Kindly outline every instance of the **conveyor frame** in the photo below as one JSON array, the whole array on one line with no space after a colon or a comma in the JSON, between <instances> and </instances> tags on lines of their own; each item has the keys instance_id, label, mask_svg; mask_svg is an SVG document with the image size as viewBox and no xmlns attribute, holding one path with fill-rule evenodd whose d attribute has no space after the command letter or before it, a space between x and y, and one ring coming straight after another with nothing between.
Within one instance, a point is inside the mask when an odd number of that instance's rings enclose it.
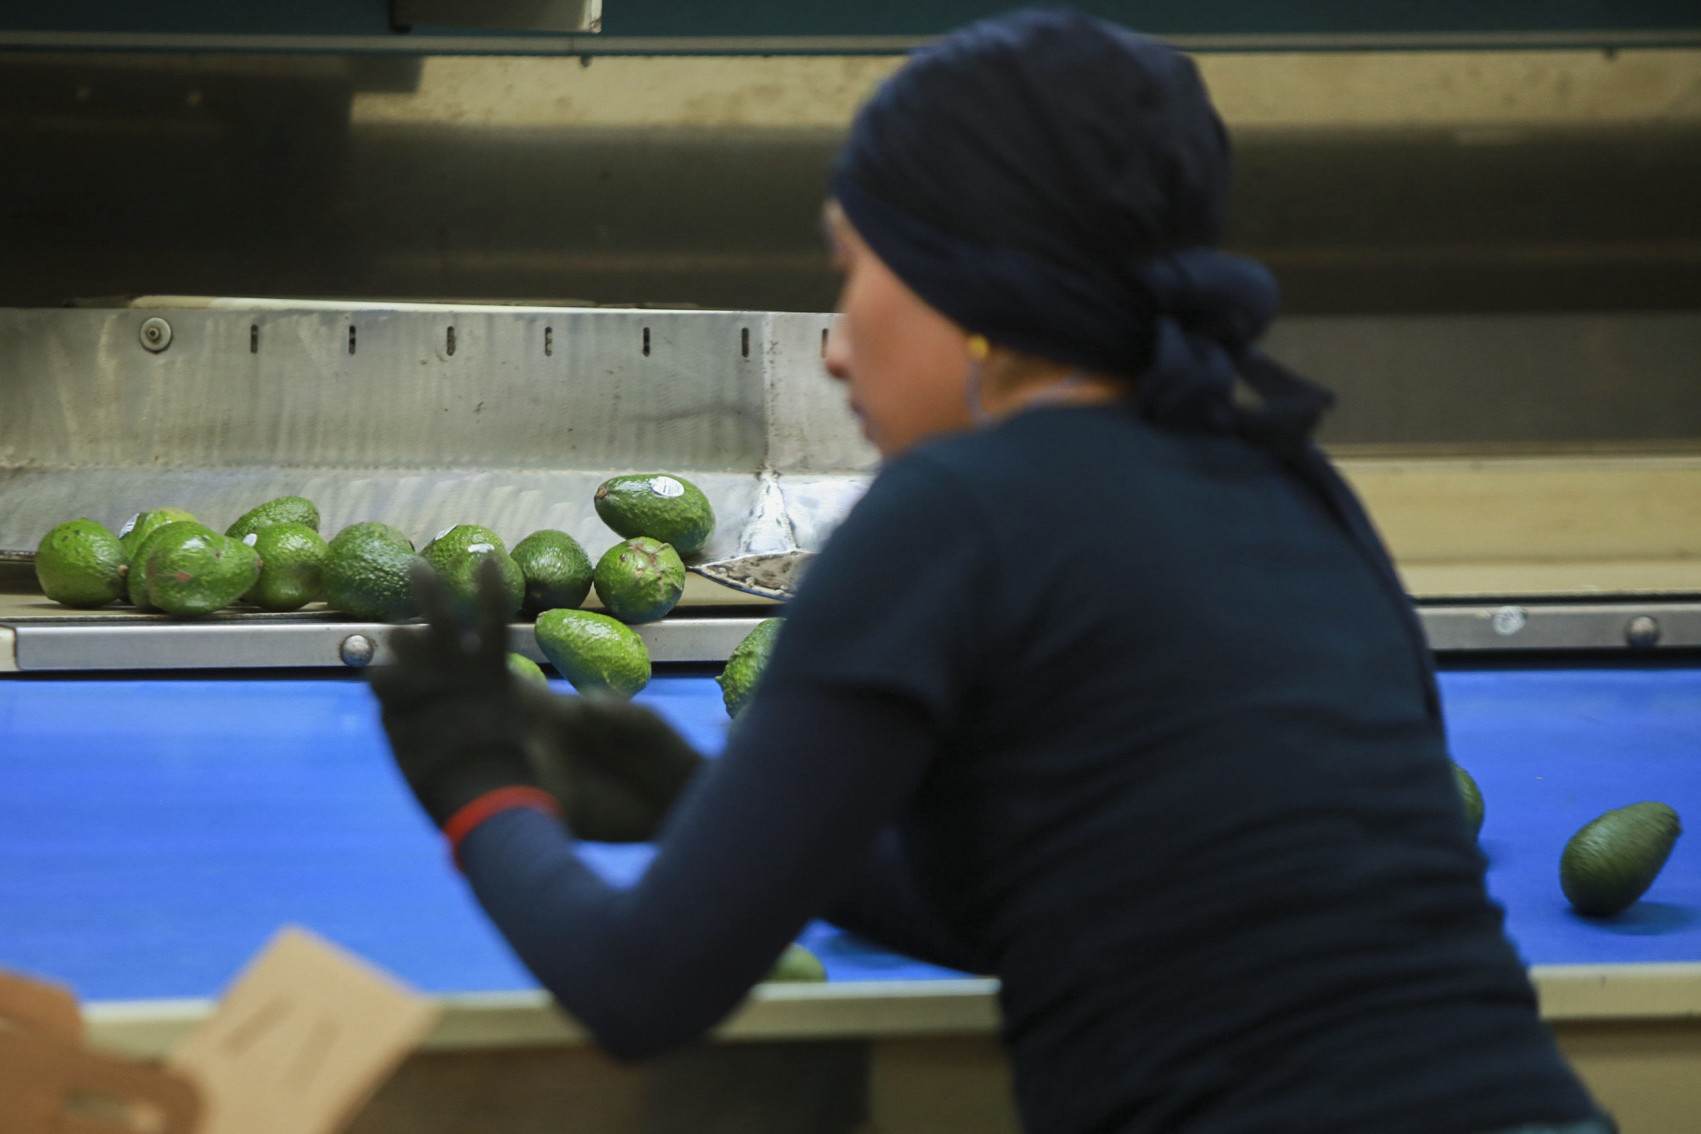
<instances>
[{"instance_id":1,"label":"conveyor frame","mask_svg":"<svg viewBox=\"0 0 1701 1134\"><path fill-rule=\"evenodd\" d=\"M358 668L388 659L386 624L351 620L327 611L294 615L227 614L191 623L158 615L117 613L0 620L0 672L35 672L220 669ZM1445 654L1580 651L1614 654L1701 650L1701 601L1605 601L1593 603L1455 603L1419 606L1420 617L1435 651ZM776 608L746 607L676 616L636 627L656 663L721 663L760 620L781 612ZM538 661L545 661L527 622L510 626L510 649Z\"/></svg>"}]
</instances>

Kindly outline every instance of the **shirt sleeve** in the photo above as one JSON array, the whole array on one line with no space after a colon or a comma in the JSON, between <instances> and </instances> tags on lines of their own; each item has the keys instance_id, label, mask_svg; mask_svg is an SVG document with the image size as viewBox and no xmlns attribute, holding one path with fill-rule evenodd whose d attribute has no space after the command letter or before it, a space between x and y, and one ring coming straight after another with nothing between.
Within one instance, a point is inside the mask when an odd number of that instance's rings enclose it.
<instances>
[{"instance_id":1,"label":"shirt sleeve","mask_svg":"<svg viewBox=\"0 0 1701 1134\"><path fill-rule=\"evenodd\" d=\"M885 695L791 693L763 689L745 711L725 753L695 778L660 834L656 857L636 885L625 890L608 885L578 857L572 835L553 818L525 808L498 813L468 833L459 850L463 869L482 906L532 973L608 1052L622 1058L641 1058L686 1043L714 1025L763 978L788 943L840 896L857 890L859 907L867 906L866 884L857 881L877 854L876 841L908 803L933 754L936 739L915 705Z\"/></svg>"},{"instance_id":2,"label":"shirt sleeve","mask_svg":"<svg viewBox=\"0 0 1701 1134\"><path fill-rule=\"evenodd\" d=\"M884 470L811 566L797 598L787 607L784 627L763 678L763 687L864 690L890 694L914 703L941 734L956 724L985 653L983 634L995 567L1011 552L998 546L972 495L950 473L923 454L908 456Z\"/></svg>"}]
</instances>

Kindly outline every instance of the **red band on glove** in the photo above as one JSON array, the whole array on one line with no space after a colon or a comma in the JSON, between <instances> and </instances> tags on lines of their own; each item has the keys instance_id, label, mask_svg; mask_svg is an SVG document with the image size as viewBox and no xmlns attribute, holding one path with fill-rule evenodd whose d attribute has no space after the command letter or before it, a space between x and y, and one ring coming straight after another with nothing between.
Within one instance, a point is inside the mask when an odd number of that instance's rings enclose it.
<instances>
[{"instance_id":1,"label":"red band on glove","mask_svg":"<svg viewBox=\"0 0 1701 1134\"><path fill-rule=\"evenodd\" d=\"M548 814L559 819L564 815L560 804L552 795L536 787L525 785L509 785L486 793L465 804L451 816L441 829L448 841L456 866L460 868L459 849L462 842L477 826L500 812L517 808L527 808Z\"/></svg>"}]
</instances>

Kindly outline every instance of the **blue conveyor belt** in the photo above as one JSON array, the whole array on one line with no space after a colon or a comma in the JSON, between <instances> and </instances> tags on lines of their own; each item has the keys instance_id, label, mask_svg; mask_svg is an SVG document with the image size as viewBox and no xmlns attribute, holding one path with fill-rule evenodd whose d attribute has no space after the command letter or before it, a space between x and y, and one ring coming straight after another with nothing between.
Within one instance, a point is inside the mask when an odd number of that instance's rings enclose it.
<instances>
[{"instance_id":1,"label":"blue conveyor belt","mask_svg":"<svg viewBox=\"0 0 1701 1134\"><path fill-rule=\"evenodd\" d=\"M1489 858L1489 890L1506 907L1508 932L1530 964L1561 964L1701 961L1701 668L1570 669L1443 672L1441 680L1454 758L1474 776L1485 799L1485 822L1478 843ZM1615 919L1594 921L1574 914L1558 885L1558 862L1567 839L1602 811L1652 799L1674 806L1691 830L1677 845L1663 872L1641 902Z\"/></svg>"},{"instance_id":2,"label":"blue conveyor belt","mask_svg":"<svg viewBox=\"0 0 1701 1134\"><path fill-rule=\"evenodd\" d=\"M244 675L213 679L19 677L0 682L0 966L57 977L89 1000L194 997L214 994L282 923L304 924L432 992L503 990L535 986L482 916L389 762L367 689L350 677L270 678ZM1701 961L1701 837L1683 840L1648 898L1614 923L1590 923L1571 914L1557 886L1558 853L1571 832L1607 807L1657 797L1701 824L1701 669L1573 670L1453 672L1442 676L1457 758L1478 778L1488 805L1482 844L1491 861L1490 886L1508 910L1510 931L1530 963ZM705 751L719 751L727 728L718 688L709 678L661 675L641 697ZM947 975L946 971L891 956L823 925L805 934L836 980L909 979ZM591 847L595 865L611 880L629 880L644 868L646 847Z\"/></svg>"}]
</instances>

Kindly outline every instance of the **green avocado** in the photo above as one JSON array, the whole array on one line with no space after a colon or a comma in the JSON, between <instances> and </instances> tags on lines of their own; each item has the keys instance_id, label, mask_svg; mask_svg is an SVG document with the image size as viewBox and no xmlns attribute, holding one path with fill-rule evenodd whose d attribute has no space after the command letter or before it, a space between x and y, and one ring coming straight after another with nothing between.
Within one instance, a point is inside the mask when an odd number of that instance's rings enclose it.
<instances>
[{"instance_id":1,"label":"green avocado","mask_svg":"<svg viewBox=\"0 0 1701 1134\"><path fill-rule=\"evenodd\" d=\"M506 553L506 545L492 529L475 524L461 524L445 529L432 539L421 552L428 560L474 551L493 549Z\"/></svg>"},{"instance_id":2,"label":"green avocado","mask_svg":"<svg viewBox=\"0 0 1701 1134\"><path fill-rule=\"evenodd\" d=\"M521 654L510 652L507 656L507 663L509 671L516 677L522 680L528 680L547 686L547 677L535 662Z\"/></svg>"},{"instance_id":3,"label":"green avocado","mask_svg":"<svg viewBox=\"0 0 1701 1134\"><path fill-rule=\"evenodd\" d=\"M232 538L241 539L276 524L285 523L302 525L317 533L320 525L320 515L318 509L311 501L299 496L284 496L264 503L245 513L228 528L225 534Z\"/></svg>"},{"instance_id":4,"label":"green avocado","mask_svg":"<svg viewBox=\"0 0 1701 1134\"><path fill-rule=\"evenodd\" d=\"M268 611L293 611L319 598L323 592L322 571L329 552L328 544L311 527L290 522L274 523L241 540L255 549L262 562L258 581L245 598Z\"/></svg>"},{"instance_id":5,"label":"green avocado","mask_svg":"<svg viewBox=\"0 0 1701 1134\"><path fill-rule=\"evenodd\" d=\"M591 562L581 546L572 536L562 531L546 529L531 533L512 548L512 558L521 568L525 581L524 609L531 612L560 608L575 608L581 605L590 591L594 572Z\"/></svg>"},{"instance_id":6,"label":"green avocado","mask_svg":"<svg viewBox=\"0 0 1701 1134\"><path fill-rule=\"evenodd\" d=\"M398 539L392 529L380 524L362 524L360 533L346 529L331 541L321 575L326 603L332 608L362 620L400 622L420 615L421 605L413 589L411 572L415 564L424 562L405 539Z\"/></svg>"},{"instance_id":7,"label":"green avocado","mask_svg":"<svg viewBox=\"0 0 1701 1134\"><path fill-rule=\"evenodd\" d=\"M667 474L639 474L613 477L601 484L595 493L594 504L598 514L608 526L624 538L648 537L671 545L680 556L691 556L703 548L712 536L715 528L714 512L705 494L688 480Z\"/></svg>"},{"instance_id":8,"label":"green avocado","mask_svg":"<svg viewBox=\"0 0 1701 1134\"><path fill-rule=\"evenodd\" d=\"M1643 802L1608 811L1580 829L1565 845L1560 865L1560 880L1564 894L1578 912L1591 917L1608 917L1627 909L1647 891L1665 864L1681 831L1679 816L1672 808L1660 802Z\"/></svg>"},{"instance_id":9,"label":"green avocado","mask_svg":"<svg viewBox=\"0 0 1701 1134\"><path fill-rule=\"evenodd\" d=\"M172 507L164 507L138 513L127 521L118 534L128 563L135 563L141 546L149 534L168 523L196 521L196 517L184 509Z\"/></svg>"},{"instance_id":10,"label":"green avocado","mask_svg":"<svg viewBox=\"0 0 1701 1134\"><path fill-rule=\"evenodd\" d=\"M508 553L501 539L492 530L476 525L457 525L440 534L420 552L436 570L460 602L471 608L478 600L478 570L483 560L492 559L498 564L510 603L508 613L518 613L525 596L525 577L520 567Z\"/></svg>"},{"instance_id":11,"label":"green avocado","mask_svg":"<svg viewBox=\"0 0 1701 1134\"><path fill-rule=\"evenodd\" d=\"M1456 763L1451 764L1457 789L1474 837L1480 834L1484 818L1484 802L1478 786L1466 770Z\"/></svg>"},{"instance_id":12,"label":"green avocado","mask_svg":"<svg viewBox=\"0 0 1701 1134\"><path fill-rule=\"evenodd\" d=\"M629 627L606 615L581 610L553 609L538 616L534 631L538 645L550 662L581 693L610 692L630 698L647 685L651 674L651 663L645 642Z\"/></svg>"},{"instance_id":13,"label":"green avocado","mask_svg":"<svg viewBox=\"0 0 1701 1134\"><path fill-rule=\"evenodd\" d=\"M793 943L787 947L766 978L766 982L825 982L828 978L824 965L817 956L803 946Z\"/></svg>"},{"instance_id":14,"label":"green avocado","mask_svg":"<svg viewBox=\"0 0 1701 1134\"><path fill-rule=\"evenodd\" d=\"M681 559L670 545L647 537L638 537L613 546L603 555L595 569L593 583L597 595L610 614L624 622L639 623L660 620L674 608L683 592L685 570Z\"/></svg>"},{"instance_id":15,"label":"green avocado","mask_svg":"<svg viewBox=\"0 0 1701 1134\"><path fill-rule=\"evenodd\" d=\"M171 615L197 616L223 609L254 586L260 574L260 560L254 549L237 540L214 533L193 531L171 535L174 525L168 525L151 539L143 572L149 601L157 608Z\"/></svg>"},{"instance_id":16,"label":"green avocado","mask_svg":"<svg viewBox=\"0 0 1701 1134\"><path fill-rule=\"evenodd\" d=\"M330 541L329 546L333 552L342 544L378 538L402 547L411 552L415 550L414 542L396 527L373 520L352 524L344 528Z\"/></svg>"},{"instance_id":17,"label":"green avocado","mask_svg":"<svg viewBox=\"0 0 1701 1134\"><path fill-rule=\"evenodd\" d=\"M74 607L99 607L116 599L125 592L126 558L118 537L100 523L84 518L57 525L38 544L34 559L35 575L46 597L64 605Z\"/></svg>"},{"instance_id":18,"label":"green avocado","mask_svg":"<svg viewBox=\"0 0 1701 1134\"><path fill-rule=\"evenodd\" d=\"M180 539L190 533L217 534L207 527L192 519L188 520L173 520L153 528L132 552L126 577L126 599L139 610L150 611L159 609L150 598L147 585L145 567L153 551L162 539Z\"/></svg>"},{"instance_id":19,"label":"green avocado","mask_svg":"<svg viewBox=\"0 0 1701 1134\"><path fill-rule=\"evenodd\" d=\"M770 655L783 622L782 618L770 618L762 621L736 646L729 656L724 670L716 679L722 689L724 704L729 717L736 717L749 702Z\"/></svg>"}]
</instances>

